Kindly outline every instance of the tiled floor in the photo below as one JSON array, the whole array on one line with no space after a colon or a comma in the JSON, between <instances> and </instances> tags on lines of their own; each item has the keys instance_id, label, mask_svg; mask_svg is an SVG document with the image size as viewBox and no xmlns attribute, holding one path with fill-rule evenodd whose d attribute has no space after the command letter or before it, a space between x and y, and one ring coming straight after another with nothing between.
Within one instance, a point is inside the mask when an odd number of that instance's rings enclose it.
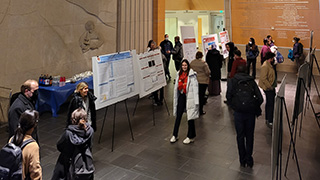
<instances>
[{"instance_id":1,"label":"tiled floor","mask_svg":"<svg viewBox=\"0 0 320 180\"><path fill-rule=\"evenodd\" d=\"M238 156L232 111L224 104L226 83L222 82L223 91L221 96L210 97L204 108L207 114L196 120L197 139L193 144L185 145L181 142L186 137L187 122L184 114L180 129L178 142L172 144L168 141L172 134L174 119L172 115L172 100L173 84L171 80L165 88L165 95L171 116L168 116L165 106L155 107L155 126L153 125L152 114L153 107L151 102L148 98L144 98L139 101L135 117L132 114L137 98L137 96L127 100L134 137L134 142L131 138L124 103L118 103L116 107L116 125L114 151L111 153L112 125L114 106L109 107L100 145L98 141L105 109L97 111L99 129L95 132L93 151L95 167L95 179L126 179L145 180L150 179L179 180L210 180L271 179L271 152L272 136L271 129L265 125L264 114L257 119L255 128L254 157L255 164L253 168L241 168L238 161ZM303 179L316 179L320 177L320 132L310 107L303 119L301 137L297 136L297 153ZM62 132L65 125L67 109L67 103L60 110L58 118L53 118L49 112L42 114L39 126L41 149L41 163L43 170L43 180L51 179L52 172L59 153L56 148L55 144ZM295 94L296 74L288 74L286 89L286 99L290 120L292 116L293 104ZM290 139L287 122L284 121L283 157L282 166L284 170ZM299 179L294 159L290 158L288 171L287 175L288 179ZM316 91L312 89L312 101L316 111L320 111L320 102L316 95ZM0 144L5 144L7 134L2 127L0 134ZM283 73L278 73L279 80L283 77ZM264 113L264 103L262 107Z\"/></svg>"}]
</instances>

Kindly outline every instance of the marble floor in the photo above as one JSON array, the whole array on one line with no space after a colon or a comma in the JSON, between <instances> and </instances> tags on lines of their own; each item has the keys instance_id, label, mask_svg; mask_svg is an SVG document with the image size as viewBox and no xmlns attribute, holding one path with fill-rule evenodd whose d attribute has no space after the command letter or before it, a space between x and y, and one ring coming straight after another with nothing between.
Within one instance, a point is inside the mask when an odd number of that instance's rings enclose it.
<instances>
[{"instance_id":1,"label":"marble floor","mask_svg":"<svg viewBox=\"0 0 320 180\"><path fill-rule=\"evenodd\" d=\"M172 115L172 103L173 81L169 81L165 89L165 98L169 108L170 116L164 106L154 107L151 100L147 97L140 99L134 117L132 114L138 97L129 98L127 102L133 132L134 140L131 139L125 107L125 103L121 102L116 105L116 117L114 151L111 153L112 137L112 125L114 114L114 106L109 106L100 144L98 143L105 112L105 108L97 111L98 128L94 136L93 156L96 169L95 174L95 179L145 180L149 179L178 180L230 180L255 179L260 180L271 179L271 162L272 130L266 126L264 118L264 104L262 105L263 113L256 121L253 158L255 163L252 169L240 167L238 156L236 140L236 134L234 126L232 110L224 104L225 96L226 82L222 82L223 91L220 96L210 97L203 109L208 113L195 121L197 136L195 142L186 146L182 142L186 135L187 126L186 115L183 116L179 134L180 139L174 145L169 142L172 132L175 119ZM310 105L303 117L301 136L297 134L296 141L296 150L299 162L302 179L316 179L320 177L320 131ZM43 180L50 179L59 153L55 145L65 126L68 105L66 102L62 107L57 118L52 118L50 112L42 113L39 125L39 132L41 148L41 165L43 169ZM296 85L296 74L288 74L285 95L290 121L292 116ZM290 139L287 121L284 121L282 160L282 179L284 172ZM290 156L288 167L287 178L291 180L300 179L294 159ZM320 109L320 101L313 86L311 94L312 103L318 113ZM8 136L4 128L0 129L0 144L4 145ZM278 73L278 80L282 79L284 73ZM153 107L155 116L155 126L153 122ZM319 85L320 79L316 78Z\"/></svg>"}]
</instances>

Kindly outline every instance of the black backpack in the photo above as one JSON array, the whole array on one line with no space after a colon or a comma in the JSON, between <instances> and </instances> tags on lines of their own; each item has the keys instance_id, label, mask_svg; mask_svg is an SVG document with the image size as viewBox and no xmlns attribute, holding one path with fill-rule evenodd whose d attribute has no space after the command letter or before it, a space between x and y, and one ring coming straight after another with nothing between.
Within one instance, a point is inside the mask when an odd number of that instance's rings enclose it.
<instances>
[{"instance_id":1,"label":"black backpack","mask_svg":"<svg viewBox=\"0 0 320 180\"><path fill-rule=\"evenodd\" d=\"M255 94L254 85L252 80L247 81L243 80L239 80L241 81L238 81L234 89L232 101L232 105L233 109L237 112L250 113L255 113L256 109L257 106L261 106L257 104L257 99Z\"/></svg>"},{"instance_id":2,"label":"black backpack","mask_svg":"<svg viewBox=\"0 0 320 180\"><path fill-rule=\"evenodd\" d=\"M21 147L17 146L11 142L6 144L1 150L0 153L0 160L1 158L0 165L0 179L3 180L21 180L22 178L22 151L24 147L28 144L35 141L31 138L26 140L22 143Z\"/></svg>"},{"instance_id":3,"label":"black backpack","mask_svg":"<svg viewBox=\"0 0 320 180\"><path fill-rule=\"evenodd\" d=\"M76 180L91 180L94 178L94 174L95 168L93 164L93 160L91 151L88 144L90 144L90 140L88 143L81 145L79 145L75 146L73 155L71 158L71 163L69 169L69 179Z\"/></svg>"}]
</instances>

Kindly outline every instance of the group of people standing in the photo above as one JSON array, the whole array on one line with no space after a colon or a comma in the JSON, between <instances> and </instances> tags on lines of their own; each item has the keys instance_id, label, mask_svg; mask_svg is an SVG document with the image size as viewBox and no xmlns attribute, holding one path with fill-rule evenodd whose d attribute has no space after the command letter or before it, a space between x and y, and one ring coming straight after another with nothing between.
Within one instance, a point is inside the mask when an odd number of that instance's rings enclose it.
<instances>
[{"instance_id":1,"label":"group of people standing","mask_svg":"<svg viewBox=\"0 0 320 180\"><path fill-rule=\"evenodd\" d=\"M203 107L206 101L205 94L208 87L209 95L217 96L221 94L221 72L223 57L217 49L213 47L208 51L204 61L202 52L198 51L191 63L187 59L183 59L183 50L179 36L175 36L175 46L169 41L169 37L166 33L165 40L160 43L160 47L151 39L148 44L149 51L161 48L162 56L166 77L171 80L169 68L171 54L172 54L177 74L174 86L173 103L173 112L176 117L172 135L170 142L174 143L178 140L179 129L183 113L187 113L188 130L187 136L183 141L184 145L194 142L196 135L195 124L194 120L205 114ZM241 51L237 49L233 42L226 43L226 47L229 53L228 59L228 77L226 98L228 103L234 111L234 118L237 135L237 140L240 164L243 167L247 166L251 167L254 165L252 156L254 136L255 118L261 115L260 106L264 100L255 81L256 75L256 61L259 54L259 50L254 38L250 38L249 42L246 46L246 54L247 60L244 60L241 55ZM54 171L52 179L62 179L71 177L70 171L70 159L73 158L73 152L78 148L87 150L91 152L93 141L93 135L97 128L95 104L96 97L89 91L87 83L81 82L77 86L70 103L66 122L67 125L65 130L57 143L57 147L60 152ZM22 169L23 178L42 179L37 131L37 126L39 119L39 114L35 109L35 102L37 98L38 83L34 80L27 80L21 87L21 91L16 97L9 110L9 141L20 147L25 140L36 139L24 147L22 153L23 158ZM276 58L276 54L272 52L270 47L275 46L271 36L267 36L263 41L264 45L261 50L261 68L259 81L259 85L266 95L265 118L268 125L272 126L273 120L275 89L277 82L277 76L275 64ZM302 63L301 59L303 52L303 46L299 41L300 39L295 37L293 49L294 56L298 66ZM153 93L156 105L162 105L164 95L163 88ZM250 71L252 65L252 75L250 76ZM160 91L160 97L157 96Z\"/></svg>"},{"instance_id":2,"label":"group of people standing","mask_svg":"<svg viewBox=\"0 0 320 180\"><path fill-rule=\"evenodd\" d=\"M234 111L234 118L237 135L237 141L240 165L243 167L247 166L252 167L253 165L253 160L252 156L254 136L255 118L256 117L261 115L260 105L262 104L263 100L262 96L258 87L254 80L256 77L256 61L259 54L259 50L255 42L254 38L250 38L249 42L246 46L246 53L247 61L241 58L241 52L236 48L232 42L227 43L226 47L229 52L228 63L228 74L227 93L226 95L227 99L226 103L231 106ZM263 41L264 44L261 50L261 65L259 81L259 85L266 95L265 116L266 124L272 128L273 122L275 96L276 94L275 89L277 85L277 72L276 68L277 60L277 49L271 36L269 34ZM299 43L300 38L294 37L293 53L297 64L297 69L302 63L303 51L303 47L301 43ZM252 76L250 76L250 70L252 64Z\"/></svg>"},{"instance_id":3,"label":"group of people standing","mask_svg":"<svg viewBox=\"0 0 320 180\"><path fill-rule=\"evenodd\" d=\"M25 145L22 150L22 167L21 172L15 172L20 174L22 179L42 179L42 169L40 163L39 140L37 134L37 126L40 119L39 114L35 109L35 105L37 98L37 91L39 87L38 82L34 80L27 80L21 87L21 92L16 94L9 109L8 119L9 127L9 142L10 142L17 146ZM70 171L71 162L76 148L81 148L87 150L91 155L93 132L96 131L96 116L95 103L96 97L89 91L87 82L80 82L77 86L74 94L69 106L68 116L66 121L67 127L57 143L57 149L61 152L56 164L52 178L53 180L60 179L74 179L72 170ZM13 176L13 174L9 174L9 176Z\"/></svg>"}]
</instances>

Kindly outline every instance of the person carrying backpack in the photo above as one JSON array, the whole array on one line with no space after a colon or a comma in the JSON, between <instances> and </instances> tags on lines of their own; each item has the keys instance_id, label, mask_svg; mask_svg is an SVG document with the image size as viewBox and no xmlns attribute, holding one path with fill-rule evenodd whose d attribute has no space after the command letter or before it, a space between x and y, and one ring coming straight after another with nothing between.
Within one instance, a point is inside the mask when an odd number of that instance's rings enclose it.
<instances>
[{"instance_id":1,"label":"person carrying backpack","mask_svg":"<svg viewBox=\"0 0 320 180\"><path fill-rule=\"evenodd\" d=\"M240 165L243 167L247 166L251 168L253 167L253 157L252 157L254 137L255 117L261 115L261 110L260 106L263 102L263 98L259 89L253 77L247 74L246 73L246 65L241 65L237 67L237 72L234 77L228 83L227 96L227 100L234 111L234 117L235 125L237 136L237 141L239 157Z\"/></svg>"},{"instance_id":2,"label":"person carrying backpack","mask_svg":"<svg viewBox=\"0 0 320 180\"><path fill-rule=\"evenodd\" d=\"M71 117L72 124L67 127L65 131L62 135L57 143L57 149L61 152L59 156L53 173L52 180L58 180L63 179L74 180L78 179L85 180L92 180L93 178L95 168L93 164L91 149L92 145L92 138L94 131L92 127L87 123L87 115L86 111L81 108L77 108L79 109L74 110Z\"/></svg>"},{"instance_id":3,"label":"person carrying backpack","mask_svg":"<svg viewBox=\"0 0 320 180\"><path fill-rule=\"evenodd\" d=\"M42 179L42 170L40 165L39 154L39 147L35 140L33 139L31 135L34 130L37 126L39 118L39 113L34 110L25 110L21 115L19 119L19 125L14 134L14 136L9 139L9 143L1 149L0 156L0 179L20 180L23 179L33 179L37 180Z\"/></svg>"}]
</instances>

